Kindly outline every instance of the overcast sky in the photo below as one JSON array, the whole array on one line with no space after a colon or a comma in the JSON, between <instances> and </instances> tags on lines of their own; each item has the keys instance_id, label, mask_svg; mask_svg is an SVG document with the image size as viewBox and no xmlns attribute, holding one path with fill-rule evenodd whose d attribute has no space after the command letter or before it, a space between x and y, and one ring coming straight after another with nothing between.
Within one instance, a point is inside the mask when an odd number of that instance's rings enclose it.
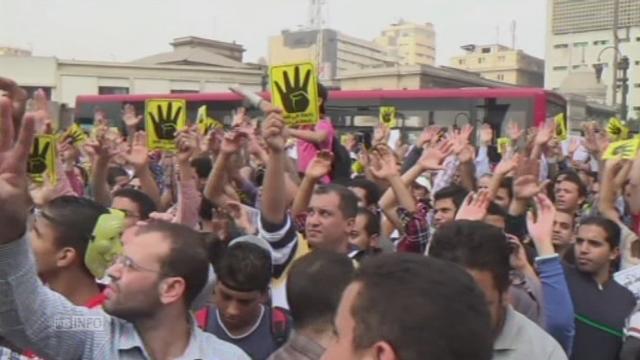
<instances>
[{"instance_id":1,"label":"overcast sky","mask_svg":"<svg viewBox=\"0 0 640 360\"><path fill-rule=\"evenodd\" d=\"M68 59L127 61L170 50L169 42L176 37L193 35L240 43L247 49L245 61L254 61L267 54L267 37L278 33L283 29L294 29L308 21L308 0L53 0L0 0L0 46L15 46L33 49L34 55L53 56ZM438 64L448 64L450 57L462 53L459 47L465 44L496 43L498 26L500 43L511 44L510 24L513 19L517 22L517 47L543 58L546 23L546 0L327 0L328 6L327 26L350 35L371 40L386 26L401 19L416 22L433 22L436 32Z\"/></svg>"}]
</instances>

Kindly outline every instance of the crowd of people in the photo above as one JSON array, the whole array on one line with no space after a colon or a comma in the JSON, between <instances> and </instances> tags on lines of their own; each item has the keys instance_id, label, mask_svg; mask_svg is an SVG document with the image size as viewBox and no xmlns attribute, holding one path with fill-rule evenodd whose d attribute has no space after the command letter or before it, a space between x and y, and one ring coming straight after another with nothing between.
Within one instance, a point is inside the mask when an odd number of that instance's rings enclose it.
<instances>
[{"instance_id":1,"label":"crowd of people","mask_svg":"<svg viewBox=\"0 0 640 360\"><path fill-rule=\"evenodd\" d=\"M282 110L270 105L261 117L251 118L245 109L237 109L230 125L203 133L193 125L174 133L175 152L148 149L143 117L129 104L122 111L123 132L114 132L106 115L97 109L93 131L83 139L52 128L53 119L42 92L35 93L32 107L26 111L27 93L10 79L0 79L0 359L265 359L500 360L631 360L640 359L640 318L634 293L614 280L614 273L640 265L640 158L601 160L611 139L596 123L585 123L580 137L560 140L554 121L530 129L511 121L498 129L482 121L460 127L427 126L413 144L389 144L390 130L382 124L371 131L370 143L351 133L342 140L323 108L328 92L319 84L320 119L315 125L287 128ZM55 175L36 182L27 170L34 138L44 134L56 135ZM497 149L497 135L510 138L511 147Z\"/></svg>"}]
</instances>

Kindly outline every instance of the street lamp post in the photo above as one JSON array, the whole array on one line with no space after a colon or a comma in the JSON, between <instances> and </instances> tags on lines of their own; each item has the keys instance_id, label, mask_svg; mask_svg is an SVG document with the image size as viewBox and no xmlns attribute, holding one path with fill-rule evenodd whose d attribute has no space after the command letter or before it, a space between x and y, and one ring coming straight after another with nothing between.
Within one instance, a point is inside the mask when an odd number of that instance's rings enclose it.
<instances>
[{"instance_id":1,"label":"street lamp post","mask_svg":"<svg viewBox=\"0 0 640 360\"><path fill-rule=\"evenodd\" d=\"M601 56L604 51L609 49L613 49L617 52L614 60L612 76L613 76L612 83L613 98L612 99L612 105L616 107L616 94L619 83L621 87L621 94L620 115L625 121L628 114L627 97L629 89L628 86L629 77L628 79L629 59L627 56L623 56L619 50L619 49L613 46L609 46L601 50L597 58L597 63L593 65L597 81L601 83L601 79L604 65L601 61ZM621 71L621 77L618 76L618 71ZM617 60L618 56L622 56Z\"/></svg>"}]
</instances>

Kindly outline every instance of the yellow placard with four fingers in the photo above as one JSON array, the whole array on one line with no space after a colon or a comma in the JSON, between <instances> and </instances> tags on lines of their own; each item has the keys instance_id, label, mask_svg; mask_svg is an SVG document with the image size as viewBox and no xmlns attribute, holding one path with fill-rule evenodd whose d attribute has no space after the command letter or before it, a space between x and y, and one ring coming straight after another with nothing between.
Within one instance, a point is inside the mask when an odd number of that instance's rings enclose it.
<instances>
[{"instance_id":1,"label":"yellow placard with four fingers","mask_svg":"<svg viewBox=\"0 0 640 360\"><path fill-rule=\"evenodd\" d=\"M564 113L560 113L554 117L555 127L555 134L557 138L561 141L567 140L568 138L569 131L568 130L568 125L567 120Z\"/></svg>"},{"instance_id":2,"label":"yellow placard with four fingers","mask_svg":"<svg viewBox=\"0 0 640 360\"><path fill-rule=\"evenodd\" d=\"M161 150L175 152L176 150L175 139L178 131L186 128L187 124L187 114L186 101L177 99L150 99L145 102L145 124L148 142L148 148L151 150Z\"/></svg>"},{"instance_id":3,"label":"yellow placard with four fingers","mask_svg":"<svg viewBox=\"0 0 640 360\"><path fill-rule=\"evenodd\" d=\"M510 147L511 147L512 143L511 139L507 137L502 137L497 139L497 149L499 154L506 154Z\"/></svg>"},{"instance_id":4,"label":"yellow placard with four fingers","mask_svg":"<svg viewBox=\"0 0 640 360\"><path fill-rule=\"evenodd\" d=\"M397 112L395 107L391 106L382 106L379 110L379 116L380 122L389 128L397 128Z\"/></svg>"},{"instance_id":5,"label":"yellow placard with four fingers","mask_svg":"<svg viewBox=\"0 0 640 360\"><path fill-rule=\"evenodd\" d=\"M71 126L70 126L64 134L62 139L63 141L69 139L72 145L82 146L88 138L88 136L78 124L75 123Z\"/></svg>"},{"instance_id":6,"label":"yellow placard with four fingers","mask_svg":"<svg viewBox=\"0 0 640 360\"><path fill-rule=\"evenodd\" d=\"M206 104L198 108L197 117L197 122L196 120L197 125L198 133L202 135L206 135L213 129L223 128L223 125L215 119L208 116L208 109Z\"/></svg>"},{"instance_id":7,"label":"yellow placard with four fingers","mask_svg":"<svg viewBox=\"0 0 640 360\"><path fill-rule=\"evenodd\" d=\"M624 159L634 159L640 147L640 139L636 139L624 140L611 143L608 147L603 154L602 159L606 160L615 158L620 157Z\"/></svg>"},{"instance_id":8,"label":"yellow placard with four fingers","mask_svg":"<svg viewBox=\"0 0 640 360\"><path fill-rule=\"evenodd\" d=\"M292 127L303 125L311 125L316 124L319 120L319 106L317 90L317 74L314 64L310 63L300 63L296 64L271 66L270 70L272 102L275 106L281 108L284 112L283 116L287 126Z\"/></svg>"},{"instance_id":9,"label":"yellow placard with four fingers","mask_svg":"<svg viewBox=\"0 0 640 360\"><path fill-rule=\"evenodd\" d=\"M613 117L608 122L606 131L610 135L611 139L616 140L625 140L629 138L629 134L630 130L627 124L623 121L617 118Z\"/></svg>"},{"instance_id":10,"label":"yellow placard with four fingers","mask_svg":"<svg viewBox=\"0 0 640 360\"><path fill-rule=\"evenodd\" d=\"M46 176L52 185L57 182L56 161L57 145L56 136L52 135L39 135L34 138L31 152L28 159L27 168L27 172L33 182L40 184L44 183Z\"/></svg>"}]
</instances>

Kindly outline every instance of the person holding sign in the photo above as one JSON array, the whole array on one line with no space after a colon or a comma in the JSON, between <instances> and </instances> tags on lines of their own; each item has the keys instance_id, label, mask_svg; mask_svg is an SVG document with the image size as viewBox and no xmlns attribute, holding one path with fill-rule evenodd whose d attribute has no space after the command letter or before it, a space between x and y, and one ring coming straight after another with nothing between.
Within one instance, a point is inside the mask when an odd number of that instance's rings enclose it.
<instances>
[{"instance_id":1,"label":"person holding sign","mask_svg":"<svg viewBox=\"0 0 640 360\"><path fill-rule=\"evenodd\" d=\"M318 82L311 64L297 64L299 65L283 66L281 78L273 77L272 92L275 106L281 107L284 111L283 116L288 127L287 134L297 140L298 171L303 175L312 159L322 150L332 151L332 147L336 132L330 118L326 115L325 108L328 92L326 88ZM292 118L291 114L304 114L304 118ZM330 178L326 176L321 180L324 184L329 182ZM272 69L272 74L276 74L279 67ZM316 105L318 108L309 108Z\"/></svg>"}]
</instances>

